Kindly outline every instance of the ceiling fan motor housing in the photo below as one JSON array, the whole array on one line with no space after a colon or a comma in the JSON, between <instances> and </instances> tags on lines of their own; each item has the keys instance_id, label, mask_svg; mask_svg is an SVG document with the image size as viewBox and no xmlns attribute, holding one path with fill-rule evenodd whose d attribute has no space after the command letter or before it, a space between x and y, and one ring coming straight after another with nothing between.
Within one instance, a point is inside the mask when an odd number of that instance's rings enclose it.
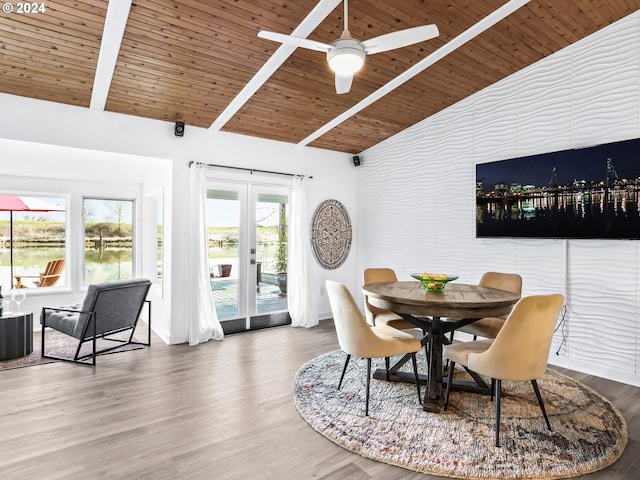
<instances>
[{"instance_id":1,"label":"ceiling fan motor housing","mask_svg":"<svg viewBox=\"0 0 640 480\"><path fill-rule=\"evenodd\" d=\"M327 58L330 68L335 72L342 75L351 75L360 69L364 63L366 53L363 45L355 39L349 38L341 38L331 43L332 49L327 52Z\"/></svg>"}]
</instances>

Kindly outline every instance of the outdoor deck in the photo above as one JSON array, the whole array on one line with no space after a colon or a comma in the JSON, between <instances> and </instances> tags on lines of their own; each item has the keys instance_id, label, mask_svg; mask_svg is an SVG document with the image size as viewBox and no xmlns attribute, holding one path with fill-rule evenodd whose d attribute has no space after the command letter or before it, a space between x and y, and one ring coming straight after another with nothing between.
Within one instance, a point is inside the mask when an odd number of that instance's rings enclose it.
<instances>
[{"instance_id":1,"label":"outdoor deck","mask_svg":"<svg viewBox=\"0 0 640 480\"><path fill-rule=\"evenodd\" d=\"M213 278L211 283L214 299L219 320L223 321L238 318L237 297L237 289L238 291L237 279L231 278ZM281 293L279 287L270 283L260 282L257 286L256 310L258 315L267 313L287 310L287 299L286 294Z\"/></svg>"}]
</instances>

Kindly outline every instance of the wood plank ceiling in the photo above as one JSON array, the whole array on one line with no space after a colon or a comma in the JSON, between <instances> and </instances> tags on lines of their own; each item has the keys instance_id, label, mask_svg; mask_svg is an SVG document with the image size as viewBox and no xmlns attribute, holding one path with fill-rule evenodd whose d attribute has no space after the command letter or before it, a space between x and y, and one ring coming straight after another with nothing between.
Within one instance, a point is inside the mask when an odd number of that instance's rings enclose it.
<instances>
[{"instance_id":1,"label":"wood plank ceiling","mask_svg":"<svg viewBox=\"0 0 640 480\"><path fill-rule=\"evenodd\" d=\"M317 4L317 0L148 0L132 2L107 95L105 110L172 122L182 120L189 126L209 128L280 45L257 37L259 29L290 34ZM638 10L640 0L533 0L383 97L307 143L312 146L351 153L357 153L529 65ZM335 94L333 77L323 53L298 48L222 126L220 130L294 143L299 143L393 79L434 52L508 2L504 0L465 1L447 0L350 0L349 5L349 26L352 37L362 40L409 27L435 23L441 34L432 40L393 51L368 56L362 70L356 74L350 93L342 95ZM3 13L0 17L0 92L90 108L108 4L108 0L46 0L43 13ZM340 3L307 38L328 43L341 36L344 12ZM114 37L104 33L105 43Z\"/></svg>"}]
</instances>

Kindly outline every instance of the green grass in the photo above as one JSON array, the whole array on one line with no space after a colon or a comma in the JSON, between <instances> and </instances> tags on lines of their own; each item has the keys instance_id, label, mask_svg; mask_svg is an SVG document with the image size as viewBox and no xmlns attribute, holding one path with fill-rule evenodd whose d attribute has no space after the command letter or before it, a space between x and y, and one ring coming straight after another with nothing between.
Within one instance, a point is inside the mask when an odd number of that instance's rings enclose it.
<instances>
[{"instance_id":1,"label":"green grass","mask_svg":"<svg viewBox=\"0 0 640 480\"><path fill-rule=\"evenodd\" d=\"M52 241L56 239L64 241L65 237L65 223L61 222L41 220L14 220L13 225L13 233L14 241L20 241L24 240L30 242ZM100 239L101 233L103 238L121 238L130 240L132 237L132 224L124 224L97 222L87 222L85 225L85 235L88 240ZM10 220L0 220L0 237L10 238Z\"/></svg>"}]
</instances>

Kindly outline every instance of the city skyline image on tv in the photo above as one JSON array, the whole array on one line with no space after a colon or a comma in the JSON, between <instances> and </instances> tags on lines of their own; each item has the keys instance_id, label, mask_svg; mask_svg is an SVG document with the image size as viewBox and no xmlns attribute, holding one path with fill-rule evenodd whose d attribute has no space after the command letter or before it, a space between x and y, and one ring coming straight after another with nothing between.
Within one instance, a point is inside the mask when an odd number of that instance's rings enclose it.
<instances>
[{"instance_id":1,"label":"city skyline image on tv","mask_svg":"<svg viewBox=\"0 0 640 480\"><path fill-rule=\"evenodd\" d=\"M560 151L486 163L476 165L476 237L570 238L640 239L640 138L583 148Z\"/></svg>"}]
</instances>

